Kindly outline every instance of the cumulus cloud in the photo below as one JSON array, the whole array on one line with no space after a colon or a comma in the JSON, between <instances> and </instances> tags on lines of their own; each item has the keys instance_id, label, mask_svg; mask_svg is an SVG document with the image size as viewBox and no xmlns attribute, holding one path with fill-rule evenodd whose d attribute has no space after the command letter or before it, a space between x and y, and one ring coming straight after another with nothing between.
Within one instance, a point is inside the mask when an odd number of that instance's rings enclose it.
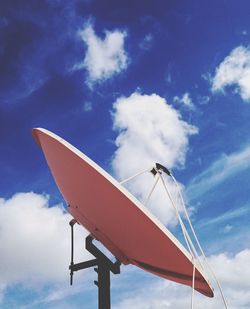
<instances>
[{"instance_id":1,"label":"cumulus cloud","mask_svg":"<svg viewBox=\"0 0 250 309\"><path fill-rule=\"evenodd\" d=\"M1 252L0 275L0 287L5 288L12 284L20 283L25 285L36 284L40 286L44 284L53 283L68 282L68 278L69 274L68 267L70 259L70 231L69 222L72 218L69 214L65 214L60 205L49 207L49 200L48 196L32 193L18 193L9 199L0 199L0 240ZM76 226L76 243L83 242L83 239L86 235L86 230L79 226ZM82 246L76 247L76 260L83 260L87 255Z\"/></svg>"},{"instance_id":2,"label":"cumulus cloud","mask_svg":"<svg viewBox=\"0 0 250 309\"><path fill-rule=\"evenodd\" d=\"M229 309L249 309L250 289L250 283L249 279L250 275L249 261L250 257L250 249L245 249L232 256L225 253L209 257L209 262L213 268L222 286L228 305ZM190 306L191 296L191 289L168 281L154 278L155 279L144 286L143 290L137 286L132 293L124 295L124 297L115 305L115 309L123 309L132 307L136 309L173 308L178 309L187 308ZM208 298L196 292L194 299L194 308L204 308L213 309L224 308L218 289L214 282L213 284L215 291L215 298Z\"/></svg>"},{"instance_id":3,"label":"cumulus cloud","mask_svg":"<svg viewBox=\"0 0 250 309\"><path fill-rule=\"evenodd\" d=\"M149 95L142 95L138 93L134 93L129 97L121 97L113 104L113 112L114 130L118 131L118 136L116 140L117 149L114 154L112 161L112 167L117 178L121 180L126 178L140 171L153 166L155 162L161 163L171 169L175 167L180 167L184 165L188 146L189 136L198 132L197 128L183 121L180 114L161 97L155 94ZM148 206L153 213L162 221L167 224L175 224L174 213L167 200L163 198L167 195L163 192L163 187L159 184ZM135 179L128 183L128 189L132 191L140 200L145 201L154 181L152 174L148 173Z\"/></svg>"},{"instance_id":4,"label":"cumulus cloud","mask_svg":"<svg viewBox=\"0 0 250 309\"><path fill-rule=\"evenodd\" d=\"M246 146L246 147L237 152L232 153L228 155L224 154L214 162L204 171L199 175L193 178L191 182L187 185L187 191L189 198L193 199L198 197L210 190L214 187L225 181L227 178L231 177L244 170L250 167L250 146Z\"/></svg>"},{"instance_id":5,"label":"cumulus cloud","mask_svg":"<svg viewBox=\"0 0 250 309\"><path fill-rule=\"evenodd\" d=\"M189 93L188 92L184 93L181 97L175 96L173 99L174 102L177 103L184 105L185 107L191 110L194 110L195 108L194 104L193 103Z\"/></svg>"},{"instance_id":6,"label":"cumulus cloud","mask_svg":"<svg viewBox=\"0 0 250 309\"><path fill-rule=\"evenodd\" d=\"M242 288L243 289L245 288L249 290L249 296L250 294L250 269L249 265L250 253L250 249L244 249L236 254L235 256L231 257L228 254L224 253L210 257L210 261L216 271L217 274L225 286L229 288L233 288L237 286L238 289Z\"/></svg>"},{"instance_id":7,"label":"cumulus cloud","mask_svg":"<svg viewBox=\"0 0 250 309\"><path fill-rule=\"evenodd\" d=\"M220 64L217 68L214 76L212 80L212 92L222 91L228 86L235 86L236 91L238 92L242 99L246 101L250 101L250 51L249 47L239 46L231 51L231 52Z\"/></svg>"},{"instance_id":8,"label":"cumulus cloud","mask_svg":"<svg viewBox=\"0 0 250 309\"><path fill-rule=\"evenodd\" d=\"M76 66L76 68L86 68L88 72L88 84L91 85L96 82L101 82L112 77L115 74L119 73L127 67L128 62L128 58L124 48L124 43L126 35L126 32L116 30L112 32L110 31L105 31L105 35L104 40L96 35L92 25L89 22L80 33L82 39L86 45L87 49L86 55L83 63Z\"/></svg>"}]
</instances>

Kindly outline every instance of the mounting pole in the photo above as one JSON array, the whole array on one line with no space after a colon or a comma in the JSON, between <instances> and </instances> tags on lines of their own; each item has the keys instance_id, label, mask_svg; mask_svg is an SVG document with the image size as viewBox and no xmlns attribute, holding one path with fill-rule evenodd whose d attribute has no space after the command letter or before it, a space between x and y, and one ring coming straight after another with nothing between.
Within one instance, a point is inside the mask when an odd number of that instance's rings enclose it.
<instances>
[{"instance_id":1,"label":"mounting pole","mask_svg":"<svg viewBox=\"0 0 250 309\"><path fill-rule=\"evenodd\" d=\"M74 230L73 228L75 224L76 223L78 222L74 219L73 219L69 222L71 229L71 261L70 266L73 266L74 262L73 264L74 256ZM70 285L74 284L73 283L73 271L71 268L70 277Z\"/></svg>"},{"instance_id":2,"label":"mounting pole","mask_svg":"<svg viewBox=\"0 0 250 309\"><path fill-rule=\"evenodd\" d=\"M71 262L69 266L70 272L70 284L73 285L73 273L79 270L84 269L95 266L97 266L93 269L97 272L98 276L98 280L95 280L94 283L98 288L98 309L111 309L110 292L110 272L116 274L120 274L120 267L121 263L117 259L115 263L114 263L97 248L93 243L94 238L90 235L86 237L86 241L85 245L87 250L93 255L95 256L95 259L75 264L74 265L73 258L73 252L74 248L73 243L73 227L76 222L74 219L70 221L72 246L71 247Z\"/></svg>"}]
</instances>

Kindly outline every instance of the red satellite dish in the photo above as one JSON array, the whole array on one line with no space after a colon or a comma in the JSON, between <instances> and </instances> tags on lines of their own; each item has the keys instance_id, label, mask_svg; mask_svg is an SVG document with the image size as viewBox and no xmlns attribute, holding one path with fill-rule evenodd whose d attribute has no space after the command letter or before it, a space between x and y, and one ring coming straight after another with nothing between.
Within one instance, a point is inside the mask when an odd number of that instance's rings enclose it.
<instances>
[{"instance_id":1,"label":"red satellite dish","mask_svg":"<svg viewBox=\"0 0 250 309\"><path fill-rule=\"evenodd\" d=\"M36 128L33 132L33 136L42 149L50 169L59 189L69 206L68 210L75 219L81 224L98 240L123 264L132 264L163 278L193 287L193 264L191 256L175 237L171 234L165 226L160 222L132 195L112 177L93 161L69 143L46 129ZM196 264L194 284L195 290L209 297L213 297L213 291L201 269Z\"/></svg>"}]
</instances>

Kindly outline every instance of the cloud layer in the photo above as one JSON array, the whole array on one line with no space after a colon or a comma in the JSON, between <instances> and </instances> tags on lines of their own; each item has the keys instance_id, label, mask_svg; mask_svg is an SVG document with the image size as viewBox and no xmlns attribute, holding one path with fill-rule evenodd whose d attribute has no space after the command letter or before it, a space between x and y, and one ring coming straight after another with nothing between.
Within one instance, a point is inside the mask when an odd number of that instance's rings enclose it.
<instances>
[{"instance_id":1,"label":"cloud layer","mask_svg":"<svg viewBox=\"0 0 250 309\"><path fill-rule=\"evenodd\" d=\"M51 283L68 282L68 267L70 259L70 231L69 222L72 218L69 214L65 214L60 206L49 207L49 200L48 196L31 193L17 193L8 200L0 199L0 236L1 252L0 275L0 286L6 287L12 284L20 283L26 285L37 284L41 285ZM76 242L82 241L87 231L76 225ZM76 260L82 260L86 255L84 248L76 248Z\"/></svg>"},{"instance_id":2,"label":"cloud layer","mask_svg":"<svg viewBox=\"0 0 250 309\"><path fill-rule=\"evenodd\" d=\"M68 222L71 218L69 214L65 214L60 206L48 207L49 197L29 192L31 193L18 193L8 200L0 199L0 232L1 253L0 276L0 294L2 298L6 287L18 283L26 285L31 291L39 286L39 290L48 283L58 283L67 281L68 277L69 247L69 229ZM132 307L138 309L147 309L173 307L177 309L187 307L190 302L191 289L144 273L140 270L129 272L130 267L124 269L120 284L127 286L123 295L119 289L119 301L114 304L115 309L120 309ZM238 308L245 309L249 308L250 275L248 266L250 257L250 249L244 249L233 256L225 253L211 256L209 260L222 284L230 309ZM75 291L68 287L52 289L45 298L36 300L32 306L38 305L47 309L51 303L53 307L65 304L67 308L72 298L87 291L88 286L77 285ZM216 297L212 299L207 298L195 292L195 306L200 307L211 309L223 308L222 302L216 289ZM143 292L135 279L137 273L148 278L145 282ZM90 258L81 249L76 252L76 259ZM76 227L76 241L84 237L83 230ZM134 287L128 289L128 282Z\"/></svg>"},{"instance_id":3,"label":"cloud layer","mask_svg":"<svg viewBox=\"0 0 250 309\"><path fill-rule=\"evenodd\" d=\"M112 32L110 31L105 31L105 35L104 40L96 35L92 25L88 23L80 33L81 37L87 47L86 55L82 66L86 68L88 72L88 83L91 85L96 82L100 82L110 78L115 74L119 73L127 67L128 60L127 55L124 48L124 43L126 35L126 32L122 32L117 30Z\"/></svg>"},{"instance_id":4,"label":"cloud layer","mask_svg":"<svg viewBox=\"0 0 250 309\"><path fill-rule=\"evenodd\" d=\"M215 76L212 80L212 91L216 92L217 91L222 91L228 86L235 86L237 91L240 95L242 99L246 101L250 101L250 49L243 46L239 46L231 51L231 52L220 64L216 70Z\"/></svg>"},{"instance_id":5,"label":"cloud layer","mask_svg":"<svg viewBox=\"0 0 250 309\"><path fill-rule=\"evenodd\" d=\"M230 256L225 253L209 257L209 262L215 271L218 278L222 285L229 309L245 309L249 308L250 290L250 283L249 279L250 273L249 263L250 255L250 249L246 249L239 252L235 256ZM117 305L116 304L115 309L123 309L132 307L136 309L173 308L177 309L188 308L190 307L191 297L191 289L165 280L153 279L141 290L138 284L134 283L134 288L133 293L124 295ZM224 308L223 303L216 285L213 283L215 290L215 298L208 298L196 292L194 299L194 308L204 308L213 309Z\"/></svg>"},{"instance_id":6,"label":"cloud layer","mask_svg":"<svg viewBox=\"0 0 250 309\"><path fill-rule=\"evenodd\" d=\"M116 140L117 149L113 157L112 166L115 174L118 179L124 179L144 169L149 168L158 162L170 168L179 167L184 165L188 146L189 136L198 132L196 127L190 125L181 119L181 115L161 97L155 94L149 95L142 95L138 93L134 93L129 97L120 97L114 104L113 116L114 128L118 133ZM165 197L163 187L159 185L151 200L149 207L153 213L165 223L175 223L173 211ZM144 202L153 184L153 176L149 172L147 175L138 177L129 184L129 189Z\"/></svg>"}]
</instances>

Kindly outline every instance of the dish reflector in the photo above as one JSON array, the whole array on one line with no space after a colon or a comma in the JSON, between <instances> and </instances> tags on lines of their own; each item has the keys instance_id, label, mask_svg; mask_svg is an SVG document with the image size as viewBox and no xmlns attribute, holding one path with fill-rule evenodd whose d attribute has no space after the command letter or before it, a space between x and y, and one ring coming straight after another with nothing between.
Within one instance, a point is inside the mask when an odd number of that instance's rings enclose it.
<instances>
[{"instance_id":1,"label":"dish reflector","mask_svg":"<svg viewBox=\"0 0 250 309\"><path fill-rule=\"evenodd\" d=\"M193 265L190 254L168 230L164 225L160 222L132 195L112 177L93 161L73 146L55 134L45 129L37 128L33 130L33 136L42 149L50 169L59 189L69 206L68 210L75 219L81 224L98 240L123 264L132 264L161 277L192 287ZM200 268L196 265L194 289L207 296L213 297L213 291Z\"/></svg>"}]
</instances>

